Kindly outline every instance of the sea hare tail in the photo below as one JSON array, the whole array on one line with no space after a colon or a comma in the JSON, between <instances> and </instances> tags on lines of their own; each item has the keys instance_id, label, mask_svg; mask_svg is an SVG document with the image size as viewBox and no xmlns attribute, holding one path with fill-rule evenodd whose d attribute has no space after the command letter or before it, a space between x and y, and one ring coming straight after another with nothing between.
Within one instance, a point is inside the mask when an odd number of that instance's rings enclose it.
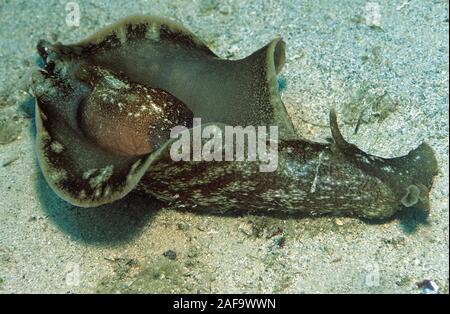
<instances>
[{"instance_id":1,"label":"sea hare tail","mask_svg":"<svg viewBox=\"0 0 450 314\"><path fill-rule=\"evenodd\" d=\"M405 207L414 207L419 208L428 212L430 207L429 202L429 195L433 182L434 177L438 174L439 167L433 150L428 144L424 143L404 156L393 158L383 158L371 155L364 152L355 145L347 142L340 132L338 127L336 114L333 109L330 113L330 119L331 129L336 148L340 151L345 158L350 160L369 175L377 177L384 182L389 185L397 197L399 204Z\"/></svg>"}]
</instances>

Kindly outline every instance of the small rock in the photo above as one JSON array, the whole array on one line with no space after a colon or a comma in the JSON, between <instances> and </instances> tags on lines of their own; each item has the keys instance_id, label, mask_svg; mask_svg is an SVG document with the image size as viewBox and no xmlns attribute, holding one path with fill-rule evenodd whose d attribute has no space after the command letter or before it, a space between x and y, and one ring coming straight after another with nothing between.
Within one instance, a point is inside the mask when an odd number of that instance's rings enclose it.
<instances>
[{"instance_id":1,"label":"small rock","mask_svg":"<svg viewBox=\"0 0 450 314\"><path fill-rule=\"evenodd\" d=\"M162 256L166 257L171 260L175 260L177 256L176 252L172 250L168 250L162 254L164 255Z\"/></svg>"},{"instance_id":2,"label":"small rock","mask_svg":"<svg viewBox=\"0 0 450 314\"><path fill-rule=\"evenodd\" d=\"M335 220L336 225L340 226L344 225L344 222L342 220L338 218L338 219Z\"/></svg>"},{"instance_id":3,"label":"small rock","mask_svg":"<svg viewBox=\"0 0 450 314\"><path fill-rule=\"evenodd\" d=\"M187 230L190 228L190 225L186 223L178 223L177 226L178 230L186 231Z\"/></svg>"},{"instance_id":4,"label":"small rock","mask_svg":"<svg viewBox=\"0 0 450 314\"><path fill-rule=\"evenodd\" d=\"M232 45L227 51L227 53L226 57L228 58L232 57L236 55L240 52L240 48L236 45Z\"/></svg>"},{"instance_id":5,"label":"small rock","mask_svg":"<svg viewBox=\"0 0 450 314\"><path fill-rule=\"evenodd\" d=\"M422 289L422 294L437 294L439 289L438 285L433 281L428 279L427 279L417 284L420 289Z\"/></svg>"}]
</instances>

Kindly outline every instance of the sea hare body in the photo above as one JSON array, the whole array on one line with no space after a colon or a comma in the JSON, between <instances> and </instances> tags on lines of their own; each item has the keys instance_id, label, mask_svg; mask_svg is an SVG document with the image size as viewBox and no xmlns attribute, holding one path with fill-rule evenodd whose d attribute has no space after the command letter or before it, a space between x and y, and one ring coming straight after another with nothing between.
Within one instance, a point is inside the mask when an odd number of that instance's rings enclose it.
<instances>
[{"instance_id":1,"label":"sea hare body","mask_svg":"<svg viewBox=\"0 0 450 314\"><path fill-rule=\"evenodd\" d=\"M227 213L236 212L283 213L297 215L311 215L328 214L374 218L390 217L403 207L418 207L429 210L428 194L437 171L437 164L432 149L424 143L404 157L387 159L369 155L344 140L339 130L335 113L331 111L330 124L333 142L328 144L314 143L297 138L278 92L277 75L284 63L284 44L279 38L244 59L232 61L219 58L202 42L180 25L160 18L135 16L123 20L74 45L39 43L38 50L46 66L34 76L33 91L36 98L37 154L45 178L58 195L75 205L93 207L119 199L134 189L144 191L181 208ZM176 141L168 136L174 126L184 126L192 134L193 116L222 130L225 126L274 125L281 129L278 144L278 168L273 172L259 172L259 163L252 161L175 161L170 158L170 147Z\"/></svg>"},{"instance_id":2,"label":"sea hare body","mask_svg":"<svg viewBox=\"0 0 450 314\"><path fill-rule=\"evenodd\" d=\"M332 112L330 117L334 140L332 144L315 143L302 140L280 140L278 144L278 169L273 172L259 172L257 162L247 161L228 161L209 162L203 161L173 162L166 150L149 169L139 183L138 188L183 208L223 213L240 212L244 209L249 212L297 215L319 215L328 214L344 216L355 216L367 218L386 218L395 214L402 206L409 207L415 206L425 210L429 210L428 195L436 169L436 163L432 149L426 144L420 145L417 149L402 157L389 159L368 155L355 146L344 141L339 131L335 114ZM419 199L419 189L423 197Z\"/></svg>"}]
</instances>

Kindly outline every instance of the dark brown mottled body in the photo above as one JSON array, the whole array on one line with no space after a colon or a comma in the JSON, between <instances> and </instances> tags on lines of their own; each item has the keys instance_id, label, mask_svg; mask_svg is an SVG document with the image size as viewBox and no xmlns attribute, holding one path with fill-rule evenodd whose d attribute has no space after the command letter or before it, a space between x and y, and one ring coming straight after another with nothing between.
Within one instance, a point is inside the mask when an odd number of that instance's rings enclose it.
<instances>
[{"instance_id":1,"label":"dark brown mottled body","mask_svg":"<svg viewBox=\"0 0 450 314\"><path fill-rule=\"evenodd\" d=\"M298 215L316 215L327 214L386 219L403 207L418 207L429 211L429 193L438 168L432 149L424 143L404 157L388 159L369 155L344 140L339 130L335 113L331 111L330 124L333 141L328 144L312 143L295 137L292 125L278 92L277 75L284 63L284 44L279 38L244 59L231 61L219 58L202 42L182 26L162 18L133 16L104 29L80 43L71 45L51 44L41 40L37 48L46 66L34 75L32 89L36 100L37 156L44 176L51 187L60 197L77 206L93 207L115 201L137 188L182 208L224 213L239 212L279 213ZM179 125L191 128L193 116L222 128L226 125L274 125L280 128L278 166L275 172L261 172L257 161L177 162L170 159L169 150L175 140L169 138L170 128Z\"/></svg>"},{"instance_id":2,"label":"dark brown mottled body","mask_svg":"<svg viewBox=\"0 0 450 314\"><path fill-rule=\"evenodd\" d=\"M174 162L167 151L156 161L141 180L137 188L169 202L180 208L228 213L232 212L281 213L293 215L318 215L329 214L341 216L352 216L368 218L388 218L405 206L416 206L428 212L428 191L432 184L431 178L435 175L437 165L430 147L425 143L405 157L387 159L366 154L351 144L344 142L338 129L334 111L331 115L331 127L334 131L335 138L332 144L322 144L301 140L281 140L278 144L278 169L273 172L259 172L259 162L251 161L217 161L213 162L197 161L186 161ZM410 188L422 190L412 203L404 203L403 198L411 196Z\"/></svg>"},{"instance_id":3,"label":"dark brown mottled body","mask_svg":"<svg viewBox=\"0 0 450 314\"><path fill-rule=\"evenodd\" d=\"M181 162L174 163L168 155L158 160L140 181L138 188L170 202L177 207L191 209L226 213L235 212L279 213L299 215L316 215L329 213L337 215L375 217L390 216L399 205L391 189L375 177L369 176L333 150L331 145L312 144L300 141L284 141L279 144L279 160L278 169L274 172L260 172L256 161Z\"/></svg>"}]
</instances>

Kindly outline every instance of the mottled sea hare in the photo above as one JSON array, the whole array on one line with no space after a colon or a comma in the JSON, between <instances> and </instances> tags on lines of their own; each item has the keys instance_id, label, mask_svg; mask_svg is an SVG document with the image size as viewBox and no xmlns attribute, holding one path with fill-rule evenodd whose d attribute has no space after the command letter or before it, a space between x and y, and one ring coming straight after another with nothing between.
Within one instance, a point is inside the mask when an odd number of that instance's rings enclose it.
<instances>
[{"instance_id":1,"label":"mottled sea hare","mask_svg":"<svg viewBox=\"0 0 450 314\"><path fill-rule=\"evenodd\" d=\"M327 214L375 218L390 217L402 208L415 206L429 211L428 195L438 168L433 151L426 143L402 157L389 159L368 155L342 138L334 110L330 114L330 124L333 141L328 144L309 142L296 137L293 127L279 94L277 78L285 59L284 42L279 38L244 59L232 61L220 58L184 27L162 18L141 16L132 16L104 29L80 43L69 45L38 42L38 51L46 66L33 76L33 90L36 100L37 150L38 160L47 182L60 197L77 206L92 207L115 201L134 189L138 189L177 206L189 210L229 213L237 212L282 213L297 215L312 215ZM193 116L222 130L227 125L274 125L280 128L277 171L265 173L259 171L258 162L246 161L173 161L169 154L171 144L170 129L177 124L192 127Z\"/></svg>"}]
</instances>

